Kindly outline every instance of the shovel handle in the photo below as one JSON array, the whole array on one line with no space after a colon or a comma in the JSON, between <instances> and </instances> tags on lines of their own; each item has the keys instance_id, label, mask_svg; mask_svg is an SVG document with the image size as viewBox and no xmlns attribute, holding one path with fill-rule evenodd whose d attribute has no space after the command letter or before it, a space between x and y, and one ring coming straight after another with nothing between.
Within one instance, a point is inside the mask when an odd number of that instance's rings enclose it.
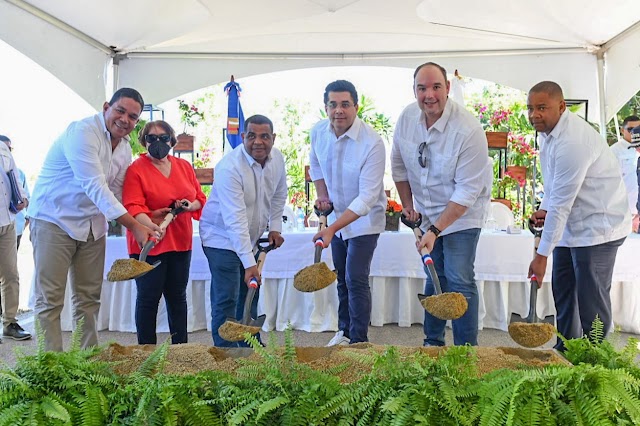
<instances>
[{"instance_id":1,"label":"shovel handle","mask_svg":"<svg viewBox=\"0 0 640 426\"><path fill-rule=\"evenodd\" d=\"M174 208L169 212L165 216L159 227L163 232L168 226L175 218L178 214L184 211L184 205ZM145 262L147 256L150 251L160 240L159 238L155 237L150 237L140 253L139 260Z\"/></svg>"},{"instance_id":2,"label":"shovel handle","mask_svg":"<svg viewBox=\"0 0 640 426\"><path fill-rule=\"evenodd\" d=\"M427 269L431 277L434 284L435 290L438 295L442 293L441 285L436 271L432 257L431 258L430 253L426 247L422 247L420 250L421 257L423 264ZM407 223L413 224L420 223L421 219L415 222L406 221L402 220L407 226L411 227L414 233L417 242L420 242L423 235L421 229L417 226L412 226Z\"/></svg>"},{"instance_id":3,"label":"shovel handle","mask_svg":"<svg viewBox=\"0 0 640 426\"><path fill-rule=\"evenodd\" d=\"M528 323L532 323L536 322L537 295L538 289L538 281L536 275L532 275L530 279L530 295L529 300L530 304L529 308L529 312L526 320Z\"/></svg>"}]
</instances>

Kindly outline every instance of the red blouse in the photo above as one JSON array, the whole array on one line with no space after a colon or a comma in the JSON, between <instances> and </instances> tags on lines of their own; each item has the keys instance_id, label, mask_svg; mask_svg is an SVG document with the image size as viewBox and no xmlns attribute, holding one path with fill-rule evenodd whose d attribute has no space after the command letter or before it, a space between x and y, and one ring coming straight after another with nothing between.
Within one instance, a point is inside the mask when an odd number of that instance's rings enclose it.
<instances>
[{"instance_id":1,"label":"red blouse","mask_svg":"<svg viewBox=\"0 0 640 426\"><path fill-rule=\"evenodd\" d=\"M151 217L151 211L170 206L177 200L184 199L200 201L202 207L205 205L206 197L201 188L191 164L185 160L171 156L167 157L171 163L171 170L168 178L163 175L153 164L150 158L146 155L142 155L128 167L123 186L123 205L133 217L143 212ZM155 255L172 251L187 251L192 249L192 236L193 232L192 219L199 220L202 212L202 208L195 212L183 212L177 215L167 228L164 238L150 250L149 255ZM129 254L139 254L141 250L131 232L127 229L127 244Z\"/></svg>"}]
</instances>

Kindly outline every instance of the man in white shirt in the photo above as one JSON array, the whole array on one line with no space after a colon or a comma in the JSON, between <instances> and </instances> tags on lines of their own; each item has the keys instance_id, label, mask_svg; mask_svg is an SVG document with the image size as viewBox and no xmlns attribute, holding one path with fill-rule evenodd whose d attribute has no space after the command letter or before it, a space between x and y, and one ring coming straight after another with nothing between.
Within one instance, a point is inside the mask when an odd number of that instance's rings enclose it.
<instances>
[{"instance_id":1,"label":"man in white shirt","mask_svg":"<svg viewBox=\"0 0 640 426\"><path fill-rule=\"evenodd\" d=\"M243 314L247 285L253 276L261 283L256 263L254 247L264 232L269 229L268 237L269 243L279 248L285 240L281 237L283 211L287 196L286 171L282 154L273 145L276 137L271 120L261 115L254 115L245 120L245 131L241 135L243 143L221 159L217 166L211 194L204 207L200 221L200 235L211 273L211 323L214 345L220 347L247 347L246 342L231 342L224 339L218 333L219 327L230 317L240 320ZM260 291L256 291L251 310L253 319L257 317L257 305Z\"/></svg>"},{"instance_id":2,"label":"man in white shirt","mask_svg":"<svg viewBox=\"0 0 640 426\"><path fill-rule=\"evenodd\" d=\"M325 110L328 117L315 125L311 131L310 176L314 183L317 193L316 207L325 212L333 204L334 211L330 216L331 222L329 226L314 236L313 241L322 238L325 247L331 246L333 261L337 274L337 288L339 301L338 316L338 331L327 346L368 341L368 327L370 322L371 300L369 281L370 266L380 233L384 231L386 202L383 184L385 164L385 149L383 141L373 128L358 118L358 94L353 84L344 80L337 80L326 86L324 94Z\"/></svg>"},{"instance_id":3,"label":"man in white shirt","mask_svg":"<svg viewBox=\"0 0 640 426\"><path fill-rule=\"evenodd\" d=\"M633 215L637 215L638 211L636 205L638 194L638 184L636 174L637 163L640 155L631 145L632 139L631 130L640 125L640 118L634 115L625 118L621 124L622 139L611 145L611 149L618 161L622 175L623 181L627 190L629 209Z\"/></svg>"},{"instance_id":4,"label":"man in white shirt","mask_svg":"<svg viewBox=\"0 0 640 426\"><path fill-rule=\"evenodd\" d=\"M68 275L74 302L74 323L83 320L81 344L83 348L98 345L96 322L99 309L106 248L107 220L114 220L131 230L137 242L143 245L150 236L159 235L160 229L156 226L152 229L139 223L128 213L115 194L121 194L125 172L131 161L131 150L127 136L134 129L144 105L142 97L135 89L123 88L115 92L110 101L103 104L103 112L70 124L63 134L52 144L35 185L29 210L35 269L36 314L44 333L46 350L63 351L60 320Z\"/></svg>"},{"instance_id":5,"label":"man in white shirt","mask_svg":"<svg viewBox=\"0 0 640 426\"><path fill-rule=\"evenodd\" d=\"M626 192L615 157L605 141L588 123L567 109L561 87L554 82L544 81L535 85L529 92L527 103L529 120L539 134L541 166L545 189L545 194L539 210L533 213L531 219L538 226L545 224L539 247L529 269L529 276L535 275L540 286L543 281L548 257L553 252L552 287L557 314L557 329L566 339L579 338L590 333L592 324L597 315L603 322L607 333L612 323L610 292L613 269L618 248L631 230L631 216L629 212ZM565 350L559 338L555 349Z\"/></svg>"},{"instance_id":6,"label":"man in white shirt","mask_svg":"<svg viewBox=\"0 0 640 426\"><path fill-rule=\"evenodd\" d=\"M450 88L445 69L437 64L429 62L419 66L414 73L414 92L417 102L406 107L400 116L396 125L391 156L392 173L403 207L403 214L414 222L422 215L423 238L417 245L419 250L424 246L430 251L443 292L458 292L464 295L468 302L466 314L453 322L454 345L477 345L479 300L475 280L474 263L477 244L490 200L488 146L485 134L478 120L462 106L448 99ZM426 346L445 346L445 322L425 312L424 330ZM424 294L433 295L436 291L428 271Z\"/></svg>"},{"instance_id":7,"label":"man in white shirt","mask_svg":"<svg viewBox=\"0 0 640 426\"><path fill-rule=\"evenodd\" d=\"M16 205L13 210L10 206L13 192L9 174L12 174L15 182L19 182L17 167L8 146L4 143L0 143L0 194L0 288L2 312L3 332L3 337L18 340L30 339L31 335L23 330L16 320L19 301L19 281L17 259L17 241L15 227L15 215L28 206L27 194L22 187L17 185L23 202Z\"/></svg>"},{"instance_id":8,"label":"man in white shirt","mask_svg":"<svg viewBox=\"0 0 640 426\"><path fill-rule=\"evenodd\" d=\"M633 217L632 224L632 231L640 234L640 127L636 127L632 129L632 136L629 145L628 150L635 150L637 154L635 169L634 173L636 177L637 191L636 190L635 210L636 212Z\"/></svg>"},{"instance_id":9,"label":"man in white shirt","mask_svg":"<svg viewBox=\"0 0 640 426\"><path fill-rule=\"evenodd\" d=\"M15 223L17 239L17 248L19 249L21 238L25 228L28 224L29 220L26 215L27 213L27 209L23 208L16 214L15 219ZM25 192L27 198L30 198L30 192L28 184L25 173L19 168L17 170L19 181L18 179L18 183L22 188ZM13 151L12 142L8 136L0 135L0 140L6 144L10 151Z\"/></svg>"}]
</instances>

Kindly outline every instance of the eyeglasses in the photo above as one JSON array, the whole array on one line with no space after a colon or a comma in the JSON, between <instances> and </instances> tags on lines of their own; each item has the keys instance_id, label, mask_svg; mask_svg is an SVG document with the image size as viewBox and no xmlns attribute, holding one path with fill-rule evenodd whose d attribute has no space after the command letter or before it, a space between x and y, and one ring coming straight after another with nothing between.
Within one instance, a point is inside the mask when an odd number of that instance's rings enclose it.
<instances>
[{"instance_id":1,"label":"eyeglasses","mask_svg":"<svg viewBox=\"0 0 640 426\"><path fill-rule=\"evenodd\" d=\"M345 101L338 104L337 102L333 101L331 101L326 104L328 108L333 110L340 106L342 110L343 109L347 109L351 108L354 104L350 103L352 102Z\"/></svg>"},{"instance_id":2,"label":"eyeglasses","mask_svg":"<svg viewBox=\"0 0 640 426\"><path fill-rule=\"evenodd\" d=\"M423 158L423 153L427 143L426 141L420 144L418 150L418 162L421 167L424 168L426 167L427 163L425 158Z\"/></svg>"},{"instance_id":3,"label":"eyeglasses","mask_svg":"<svg viewBox=\"0 0 640 426\"><path fill-rule=\"evenodd\" d=\"M145 141L148 143L154 143L158 141L165 143L169 142L171 140L171 136L168 134L154 135L156 134L148 134L146 135L145 136Z\"/></svg>"},{"instance_id":4,"label":"eyeglasses","mask_svg":"<svg viewBox=\"0 0 640 426\"><path fill-rule=\"evenodd\" d=\"M625 130L627 130L627 132L631 133L631 132L635 127L631 126L633 127L624 127Z\"/></svg>"}]
</instances>

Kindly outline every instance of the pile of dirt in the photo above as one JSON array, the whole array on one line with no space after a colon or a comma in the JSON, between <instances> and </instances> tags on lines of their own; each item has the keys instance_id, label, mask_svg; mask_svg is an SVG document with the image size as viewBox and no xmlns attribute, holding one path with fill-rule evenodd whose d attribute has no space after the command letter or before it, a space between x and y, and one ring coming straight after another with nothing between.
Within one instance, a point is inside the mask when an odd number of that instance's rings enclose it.
<instances>
[{"instance_id":1,"label":"pile of dirt","mask_svg":"<svg viewBox=\"0 0 640 426\"><path fill-rule=\"evenodd\" d=\"M208 370L214 370L232 373L240 366L238 358L259 359L257 355L249 348L238 348L224 349L197 344L170 345L163 371L168 374L192 374ZM346 346L326 347L296 347L296 355L299 362L307 365L316 370L325 371L347 365L338 375L342 383L354 382L371 371L373 365L358 361L358 354L382 353L388 347L364 343ZM480 375L502 368L515 369L525 366L541 367L552 364L568 365L567 361L552 350L534 350L518 348L496 347L475 347L478 358L477 367ZM139 367L156 347L152 345L134 346L123 346L113 343L96 357L101 360L115 362L114 369L119 374L130 374ZM396 348L401 359L411 357L419 352L435 358L448 348L426 347L400 347Z\"/></svg>"}]
</instances>

